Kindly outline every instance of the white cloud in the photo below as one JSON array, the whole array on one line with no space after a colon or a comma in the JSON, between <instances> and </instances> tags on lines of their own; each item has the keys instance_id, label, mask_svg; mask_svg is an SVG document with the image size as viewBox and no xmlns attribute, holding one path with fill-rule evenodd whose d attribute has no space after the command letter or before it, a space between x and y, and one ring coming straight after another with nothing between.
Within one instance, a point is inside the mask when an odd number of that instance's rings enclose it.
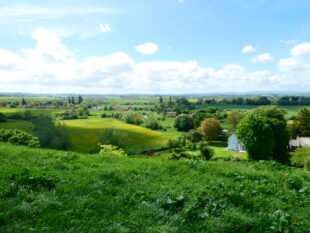
<instances>
[{"instance_id":1,"label":"white cloud","mask_svg":"<svg viewBox=\"0 0 310 233\"><path fill-rule=\"evenodd\" d=\"M255 63L259 62L260 63L264 63L271 62L275 59L268 53L263 53L265 54L261 54L255 57L252 61Z\"/></svg>"},{"instance_id":2,"label":"white cloud","mask_svg":"<svg viewBox=\"0 0 310 233\"><path fill-rule=\"evenodd\" d=\"M308 42L304 42L306 43L301 43L295 46L291 49L291 57L287 58L283 58L279 60L278 66L279 70L283 72L287 72L293 75L304 76L308 76L310 79L310 43Z\"/></svg>"},{"instance_id":3,"label":"white cloud","mask_svg":"<svg viewBox=\"0 0 310 233\"><path fill-rule=\"evenodd\" d=\"M295 56L299 56L310 55L310 43L308 42L306 43L302 43L295 46L291 51L291 55L297 57Z\"/></svg>"},{"instance_id":4,"label":"white cloud","mask_svg":"<svg viewBox=\"0 0 310 233\"><path fill-rule=\"evenodd\" d=\"M100 24L98 28L99 30L99 31L103 32L103 33L112 31L112 29L110 25L111 24Z\"/></svg>"},{"instance_id":5,"label":"white cloud","mask_svg":"<svg viewBox=\"0 0 310 233\"><path fill-rule=\"evenodd\" d=\"M298 42L295 40L285 40L281 39L280 42L281 44L290 45L295 44Z\"/></svg>"},{"instance_id":6,"label":"white cloud","mask_svg":"<svg viewBox=\"0 0 310 233\"><path fill-rule=\"evenodd\" d=\"M294 69L296 61L301 62L301 60L283 60L283 64L291 68L286 70L287 73L281 74L274 73L268 70L262 70L249 73L244 67L237 64L229 64L219 69L200 66L197 61L179 62L174 61L166 62L155 61L143 62L137 62L126 54L122 52L116 52L109 55L88 57L83 60L78 60L72 52L63 44L58 36L51 30L40 28L33 33L32 37L37 43L34 48L23 49L21 53L17 53L0 49L0 85L2 90L42 93L120 93L169 93L173 94L186 93L240 92L245 91L258 91L267 90L271 91L284 90L305 90L310 85L309 70L297 73ZM310 67L306 60L302 60L303 68ZM292 57L296 59L301 59L301 57Z\"/></svg>"},{"instance_id":7,"label":"white cloud","mask_svg":"<svg viewBox=\"0 0 310 233\"><path fill-rule=\"evenodd\" d=\"M152 54L156 53L159 49L159 46L154 43L150 42L146 42L145 44L142 44L135 47L136 51L137 51L144 54Z\"/></svg>"},{"instance_id":8,"label":"white cloud","mask_svg":"<svg viewBox=\"0 0 310 233\"><path fill-rule=\"evenodd\" d=\"M256 48L255 50L254 46L250 45L248 45L244 47L242 51L242 53L247 53L256 52Z\"/></svg>"}]
</instances>

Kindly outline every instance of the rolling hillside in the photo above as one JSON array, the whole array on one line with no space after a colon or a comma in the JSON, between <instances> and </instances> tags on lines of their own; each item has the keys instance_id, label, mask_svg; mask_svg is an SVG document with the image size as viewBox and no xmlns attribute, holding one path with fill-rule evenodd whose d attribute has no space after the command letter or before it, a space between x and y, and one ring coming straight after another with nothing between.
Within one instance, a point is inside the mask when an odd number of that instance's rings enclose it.
<instances>
[{"instance_id":1,"label":"rolling hillside","mask_svg":"<svg viewBox=\"0 0 310 233\"><path fill-rule=\"evenodd\" d=\"M0 233L27 232L164 232L306 232L310 229L309 194L310 176L309 172L280 165L272 162L172 161L155 158L124 158L95 154L86 154L21 147L0 143Z\"/></svg>"}]
</instances>

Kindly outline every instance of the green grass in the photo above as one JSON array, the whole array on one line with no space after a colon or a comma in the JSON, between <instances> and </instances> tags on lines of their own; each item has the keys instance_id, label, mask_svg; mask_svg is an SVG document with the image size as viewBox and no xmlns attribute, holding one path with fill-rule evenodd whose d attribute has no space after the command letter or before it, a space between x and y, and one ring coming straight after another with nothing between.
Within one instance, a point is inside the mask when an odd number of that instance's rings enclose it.
<instances>
[{"instance_id":1,"label":"green grass","mask_svg":"<svg viewBox=\"0 0 310 233\"><path fill-rule=\"evenodd\" d=\"M125 148L126 151L131 154L137 154L149 150L158 149L164 147L168 141L168 137L162 133L131 124L127 124L122 121L117 120L109 118L103 119L93 119L71 120L61 121L59 122L69 127L69 132L72 144L73 144L73 149L82 152L90 152L95 150L98 148L98 144L99 136L103 133L105 128L112 128L117 129L126 133L128 137L128 142Z\"/></svg>"},{"instance_id":2,"label":"green grass","mask_svg":"<svg viewBox=\"0 0 310 233\"><path fill-rule=\"evenodd\" d=\"M1 122L0 125L0 129L18 129L22 130L31 134L34 134L34 125L33 123L29 121L17 120L9 120L6 122Z\"/></svg>"},{"instance_id":3,"label":"green grass","mask_svg":"<svg viewBox=\"0 0 310 233\"><path fill-rule=\"evenodd\" d=\"M179 161L171 161L153 157L143 158L130 157L126 158L112 157L107 155L85 154L13 146L8 144L0 143L0 232L6 233L25 232L66 232L70 233L109 232L262 232L310 232L310 213L309 208L310 194L309 190L310 180L310 173L303 170L290 168L270 162L235 162L213 161L209 162Z\"/></svg>"},{"instance_id":4,"label":"green grass","mask_svg":"<svg viewBox=\"0 0 310 233\"><path fill-rule=\"evenodd\" d=\"M14 108L0 107L0 112L6 115L9 115L17 113L23 114L26 110L31 111L31 112L33 116L37 116L44 113L57 113L64 112L64 110L58 109L41 109L31 108L27 109L21 108Z\"/></svg>"}]
</instances>

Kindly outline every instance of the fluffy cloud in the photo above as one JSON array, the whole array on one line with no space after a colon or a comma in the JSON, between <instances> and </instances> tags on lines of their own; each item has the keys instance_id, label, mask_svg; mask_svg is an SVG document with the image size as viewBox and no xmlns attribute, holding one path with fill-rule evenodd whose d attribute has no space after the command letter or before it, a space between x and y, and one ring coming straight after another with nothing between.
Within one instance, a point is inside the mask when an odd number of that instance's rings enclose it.
<instances>
[{"instance_id":1,"label":"fluffy cloud","mask_svg":"<svg viewBox=\"0 0 310 233\"><path fill-rule=\"evenodd\" d=\"M142 44L135 47L136 51L137 51L144 54L153 54L157 52L159 48L159 46L154 43L150 42L146 42L145 44Z\"/></svg>"},{"instance_id":2,"label":"fluffy cloud","mask_svg":"<svg viewBox=\"0 0 310 233\"><path fill-rule=\"evenodd\" d=\"M253 47L255 46L249 45L248 45L244 47L242 51L242 53L249 53L254 52L257 50Z\"/></svg>"},{"instance_id":3,"label":"fluffy cloud","mask_svg":"<svg viewBox=\"0 0 310 233\"><path fill-rule=\"evenodd\" d=\"M291 57L287 58L280 59L278 65L278 67L280 71L289 73L292 75L298 75L298 77L303 76L307 76L309 80L310 78L310 43L301 43L292 48L290 54L291 52Z\"/></svg>"},{"instance_id":4,"label":"fluffy cloud","mask_svg":"<svg viewBox=\"0 0 310 233\"><path fill-rule=\"evenodd\" d=\"M261 54L255 57L253 60L254 63L258 63L256 62L263 63L271 62L275 59L268 53L263 53L265 54Z\"/></svg>"},{"instance_id":5,"label":"fluffy cloud","mask_svg":"<svg viewBox=\"0 0 310 233\"><path fill-rule=\"evenodd\" d=\"M33 49L27 48L18 53L0 49L0 84L3 91L9 91L61 93L150 93L203 93L226 92L289 90L295 89L301 90L310 85L309 76L301 76L297 78L288 74L274 74L268 70L249 72L242 66L235 64L229 64L219 69L215 69L201 66L195 61L181 62L172 61L168 62L152 61L139 63L123 52L118 52L105 56L98 56L88 57L83 60L77 59L75 54L70 51L53 31L41 28L32 33L32 38L36 41L36 45ZM296 66L293 60L282 61L290 73ZM310 64L304 60L303 68ZM301 60L301 56L292 58Z\"/></svg>"},{"instance_id":6,"label":"fluffy cloud","mask_svg":"<svg viewBox=\"0 0 310 233\"><path fill-rule=\"evenodd\" d=\"M100 24L98 28L99 30L100 31L106 33L104 32L108 32L112 31L112 29L110 25L111 24Z\"/></svg>"}]
</instances>

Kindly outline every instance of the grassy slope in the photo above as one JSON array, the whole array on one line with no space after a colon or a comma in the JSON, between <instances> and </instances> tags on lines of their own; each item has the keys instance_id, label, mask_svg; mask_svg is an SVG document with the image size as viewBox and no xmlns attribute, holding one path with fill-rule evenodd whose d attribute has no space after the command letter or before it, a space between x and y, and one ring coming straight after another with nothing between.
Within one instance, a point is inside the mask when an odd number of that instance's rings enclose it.
<instances>
[{"instance_id":1,"label":"grassy slope","mask_svg":"<svg viewBox=\"0 0 310 233\"><path fill-rule=\"evenodd\" d=\"M285 232L289 228L295 232L305 232L310 229L309 188L296 191L310 185L310 172L278 166L270 163L238 162L213 162L163 161L157 158L117 158L95 154L90 155L21 147L0 143L0 232L105 232L245 232L272 232L272 227L278 228L279 232ZM296 190L289 184L292 177L302 182Z\"/></svg>"},{"instance_id":2,"label":"grassy slope","mask_svg":"<svg viewBox=\"0 0 310 233\"><path fill-rule=\"evenodd\" d=\"M160 148L166 145L168 141L168 137L161 133L138 126L127 124L121 121L113 119L107 118L105 119L94 119L72 120L60 121L64 124L70 128L70 135L73 146L73 148L81 152L88 152L97 147L99 136L106 128L114 128L122 131L128 134L128 143L125 149L130 153L139 153L147 150L156 149Z\"/></svg>"},{"instance_id":3,"label":"grassy slope","mask_svg":"<svg viewBox=\"0 0 310 233\"><path fill-rule=\"evenodd\" d=\"M9 120L6 122L1 122L0 125L0 129L19 129L32 134L34 133L34 125L33 123L29 121L17 120Z\"/></svg>"}]
</instances>

